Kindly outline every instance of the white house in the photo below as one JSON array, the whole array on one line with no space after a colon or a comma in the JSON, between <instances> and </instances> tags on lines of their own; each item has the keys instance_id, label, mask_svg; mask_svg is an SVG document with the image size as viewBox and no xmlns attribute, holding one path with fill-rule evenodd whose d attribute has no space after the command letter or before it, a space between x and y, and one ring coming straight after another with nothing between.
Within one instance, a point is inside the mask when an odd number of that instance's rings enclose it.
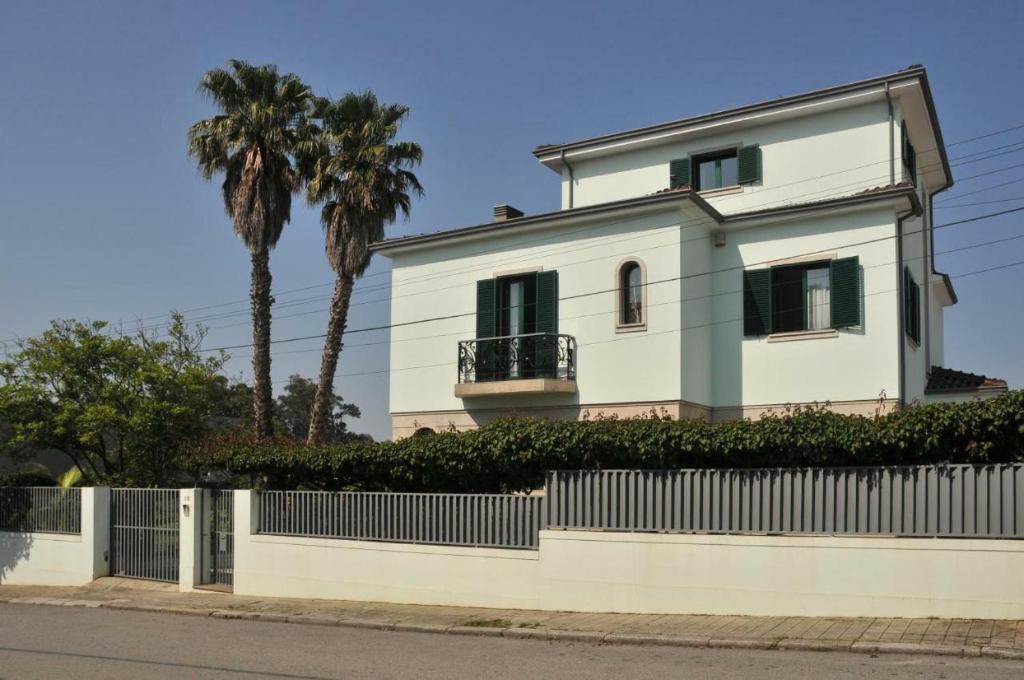
<instances>
[{"instance_id":1,"label":"white house","mask_svg":"<svg viewBox=\"0 0 1024 680\"><path fill-rule=\"evenodd\" d=\"M654 126L534 149L538 161L561 177L562 209L528 216L508 206L497 206L492 223L382 241L372 248L392 260L390 409L394 437L408 436L420 429L470 428L510 413L567 419L656 413L719 420L754 416L792 404L826 403L839 412L872 413L915 401L960 399L1006 391L1006 383L943 368L943 311L957 301L949 276L934 270L931 199L954 183L924 68L916 66L889 75Z\"/></svg>"}]
</instances>

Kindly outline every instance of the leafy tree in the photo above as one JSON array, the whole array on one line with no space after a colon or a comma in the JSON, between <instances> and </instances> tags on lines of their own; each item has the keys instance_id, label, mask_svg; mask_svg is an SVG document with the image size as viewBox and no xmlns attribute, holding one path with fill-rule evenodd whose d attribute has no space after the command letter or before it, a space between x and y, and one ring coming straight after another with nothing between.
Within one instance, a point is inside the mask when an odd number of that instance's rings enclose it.
<instances>
[{"instance_id":1,"label":"leafy tree","mask_svg":"<svg viewBox=\"0 0 1024 680\"><path fill-rule=\"evenodd\" d=\"M22 341L11 359L0 364L0 417L11 429L0 448L16 458L33 449L56 449L65 453L88 479L118 484L164 485L174 480L178 456L186 442L202 436L208 430L213 404L213 385L226 356L203 356L200 349L204 334L202 327L190 332L181 315L174 314L165 340L139 335L106 334L104 322L55 321L41 336Z\"/></svg>"},{"instance_id":2,"label":"leafy tree","mask_svg":"<svg viewBox=\"0 0 1024 680\"><path fill-rule=\"evenodd\" d=\"M370 243L383 239L385 227L400 214L408 216L411 205L410 194L422 194L422 186L410 169L421 163L422 151L417 143L395 141L401 123L408 113L407 106L382 104L372 92L346 95L337 101L317 100L315 117L322 122L320 133L298 155L299 166L307 185L307 198L310 204L322 204L321 221L326 237L326 256L336 275L318 385L309 428L308 443L314 445L328 440L333 409L333 382L340 354L354 282L367 268L371 260Z\"/></svg>"},{"instance_id":3,"label":"leafy tree","mask_svg":"<svg viewBox=\"0 0 1024 680\"><path fill-rule=\"evenodd\" d=\"M253 365L254 379L253 420L257 437L269 437L272 433L272 388L270 380L271 275L269 267L269 252L277 243L290 216L291 197L300 186L290 158L309 130L306 115L313 100L311 90L293 74L280 75L275 65L254 66L240 60L230 60L227 69L213 69L203 76L198 89L213 100L222 113L192 125L188 135L188 150L207 180L219 171L226 175L222 187L225 208L233 223L235 232L249 249L251 260L251 300L253 324Z\"/></svg>"},{"instance_id":4,"label":"leafy tree","mask_svg":"<svg viewBox=\"0 0 1024 680\"><path fill-rule=\"evenodd\" d=\"M317 387L316 383L299 375L291 375L282 395L278 396L276 413L282 431L292 437L303 441L307 438ZM357 405L345 402L341 397L334 396L324 441L333 442L340 442L367 437L348 433L345 417L358 418L361 414Z\"/></svg>"}]
</instances>

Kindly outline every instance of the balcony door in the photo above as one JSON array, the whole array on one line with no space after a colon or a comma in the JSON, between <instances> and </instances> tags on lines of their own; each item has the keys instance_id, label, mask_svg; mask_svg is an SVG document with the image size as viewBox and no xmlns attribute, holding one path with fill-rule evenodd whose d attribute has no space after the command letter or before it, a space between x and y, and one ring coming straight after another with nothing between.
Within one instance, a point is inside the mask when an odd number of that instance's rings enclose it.
<instances>
[{"instance_id":1,"label":"balcony door","mask_svg":"<svg viewBox=\"0 0 1024 680\"><path fill-rule=\"evenodd\" d=\"M500 345L505 354L503 363L507 369L506 379L523 377L528 363L526 354L530 340L522 337L536 332L537 305L536 300L536 275L503 278L498 280L497 301L498 335L508 338Z\"/></svg>"},{"instance_id":2,"label":"balcony door","mask_svg":"<svg viewBox=\"0 0 1024 680\"><path fill-rule=\"evenodd\" d=\"M520 378L553 377L557 371L558 327L558 274L554 270L485 279L477 282L477 305L476 336L470 356L472 379L477 382Z\"/></svg>"}]
</instances>

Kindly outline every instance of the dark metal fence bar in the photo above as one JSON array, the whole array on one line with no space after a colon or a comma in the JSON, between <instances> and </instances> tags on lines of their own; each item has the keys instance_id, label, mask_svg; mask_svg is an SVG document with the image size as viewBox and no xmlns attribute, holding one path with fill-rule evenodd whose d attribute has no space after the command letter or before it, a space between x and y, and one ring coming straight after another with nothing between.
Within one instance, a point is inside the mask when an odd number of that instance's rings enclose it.
<instances>
[{"instance_id":1,"label":"dark metal fence bar","mask_svg":"<svg viewBox=\"0 0 1024 680\"><path fill-rule=\"evenodd\" d=\"M177 583L179 575L179 491L175 489L119 489L111 490L111 569L113 575Z\"/></svg>"},{"instance_id":2,"label":"dark metal fence bar","mask_svg":"<svg viewBox=\"0 0 1024 680\"><path fill-rule=\"evenodd\" d=\"M233 586L234 549L233 525L234 493L230 490L214 490L210 492L213 505L211 533L213 544L212 548L213 562L212 579L214 583L227 586Z\"/></svg>"},{"instance_id":3,"label":"dark metal fence bar","mask_svg":"<svg viewBox=\"0 0 1024 680\"><path fill-rule=\"evenodd\" d=\"M547 474L547 515L551 527L663 532L881 534L948 537L1024 538L1024 464L840 468L558 471Z\"/></svg>"},{"instance_id":4,"label":"dark metal fence bar","mask_svg":"<svg viewBox=\"0 0 1024 680\"><path fill-rule=\"evenodd\" d=\"M258 494L258 532L265 534L470 546L537 549L539 541L539 530L546 525L544 497L517 495L354 492L264 491Z\"/></svg>"},{"instance_id":5,"label":"dark metal fence bar","mask_svg":"<svg viewBox=\"0 0 1024 680\"><path fill-rule=\"evenodd\" d=\"M81 490L77 488L65 489L58 487L2 487L0 491L0 529L5 531L73 534L81 534Z\"/></svg>"}]
</instances>

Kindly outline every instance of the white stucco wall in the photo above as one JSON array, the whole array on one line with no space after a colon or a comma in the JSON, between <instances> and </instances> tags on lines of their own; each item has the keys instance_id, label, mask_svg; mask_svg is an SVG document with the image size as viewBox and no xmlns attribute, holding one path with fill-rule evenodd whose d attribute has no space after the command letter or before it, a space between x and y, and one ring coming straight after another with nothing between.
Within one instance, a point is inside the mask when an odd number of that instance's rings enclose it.
<instances>
[{"instance_id":1,"label":"white stucco wall","mask_svg":"<svg viewBox=\"0 0 1024 680\"><path fill-rule=\"evenodd\" d=\"M251 491L235 491L234 593L244 595L354 600L417 604L536 609L539 605L537 578L539 553L534 551L373 542L258 535L251 533Z\"/></svg>"},{"instance_id":2,"label":"white stucco wall","mask_svg":"<svg viewBox=\"0 0 1024 680\"><path fill-rule=\"evenodd\" d=\"M75 535L0 531L0 584L23 585L80 586L109 573L109 488L83 488L81 492L81 534Z\"/></svg>"},{"instance_id":3,"label":"white stucco wall","mask_svg":"<svg viewBox=\"0 0 1024 680\"><path fill-rule=\"evenodd\" d=\"M536 268L559 271L559 332L577 337L578 394L519 397L490 397L466 401L470 408L514 407L518 405L562 405L679 399L680 389L679 317L680 224L694 222L693 214L683 216L677 207L639 217L616 219L514 235L394 255L391 344L390 409L392 413L462 409L464 400L454 397L453 388L457 378L457 342L475 337L476 281L509 271ZM649 280L676 279L647 287L647 333L616 333L616 267L627 258L642 260ZM408 321L461 314L458 318L403 326Z\"/></svg>"},{"instance_id":4,"label":"white stucco wall","mask_svg":"<svg viewBox=\"0 0 1024 680\"><path fill-rule=\"evenodd\" d=\"M719 614L775 616L916 617L1017 619L1024 615L1024 545L1021 541L876 537L675 535L599 532L541 531L540 566L544 609L603 612Z\"/></svg>"},{"instance_id":5,"label":"white stucco wall","mask_svg":"<svg viewBox=\"0 0 1024 680\"><path fill-rule=\"evenodd\" d=\"M408 413L564 405L612 404L630 402L683 401L710 407L762 406L793 402L858 401L899 398L897 272L894 208L871 208L798 216L760 226L727 229L725 246L715 248L710 223L673 209L642 217L498 237L473 243L453 244L394 256L391 367L391 413ZM578 393L574 395L534 395L457 399L452 392L457 375L457 341L475 337L476 280L523 267L559 271L560 332L574 335L578 343ZM863 326L839 331L838 336L786 342L742 337L742 270L812 253L820 253L821 259L857 256L863 271ZM639 333L616 333L614 285L617 265L629 257L643 260L647 274L647 330ZM919 226L909 226L916 235L904 239L911 258L920 246ZM460 315L424 324L403 325L411 320ZM924 381L923 351L915 375ZM923 396L923 381L912 392Z\"/></svg>"},{"instance_id":6,"label":"white stucco wall","mask_svg":"<svg viewBox=\"0 0 1024 680\"><path fill-rule=\"evenodd\" d=\"M627 533L596 531L541 531L539 551L508 550L256 535L251 533L251 492L236 490L234 593L258 597L291 597L560 611L788 616L848 616L1000 618L1024 618L1024 545L1021 541L876 537L793 536L743 536Z\"/></svg>"},{"instance_id":7,"label":"white stucco wall","mask_svg":"<svg viewBox=\"0 0 1024 680\"><path fill-rule=\"evenodd\" d=\"M574 176L573 205L579 207L645 195L669 187L669 162L675 159L739 145L760 144L762 156L762 182L744 187L742 193L708 198L709 202L723 213L733 213L856 193L861 189L889 184L888 110L883 100L775 122L744 126L720 132L701 130L665 145L600 157L570 156ZM562 207L569 207L569 172L562 171Z\"/></svg>"},{"instance_id":8,"label":"white stucco wall","mask_svg":"<svg viewBox=\"0 0 1024 680\"><path fill-rule=\"evenodd\" d=\"M898 365L895 242L895 220L892 210L877 210L816 216L727 233L727 246L713 249L713 286L715 294L713 309L713 406L721 407L819 401L872 400L883 394L890 399L898 396ZM771 342L769 338L743 338L742 325L743 308L742 273L737 267L751 267L812 252L841 257L858 256L862 273L863 305L863 327L839 330L838 336L786 342ZM842 245L873 242L846 248Z\"/></svg>"}]
</instances>

